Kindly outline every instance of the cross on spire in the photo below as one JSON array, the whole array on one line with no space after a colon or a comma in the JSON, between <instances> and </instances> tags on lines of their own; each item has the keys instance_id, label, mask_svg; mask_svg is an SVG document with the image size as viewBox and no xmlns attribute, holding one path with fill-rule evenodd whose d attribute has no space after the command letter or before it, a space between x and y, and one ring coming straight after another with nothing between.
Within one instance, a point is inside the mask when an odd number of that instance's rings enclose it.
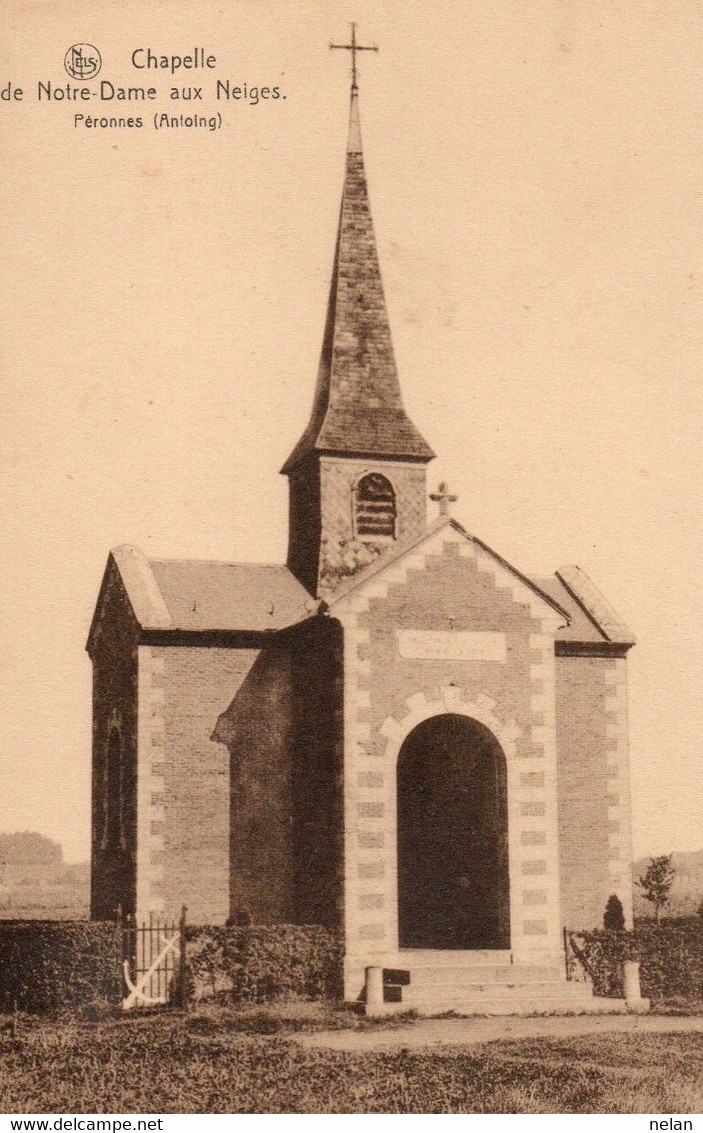
<instances>
[{"instance_id":1,"label":"cross on spire","mask_svg":"<svg viewBox=\"0 0 703 1133\"><path fill-rule=\"evenodd\" d=\"M371 46L367 46L359 45L356 41L356 23L351 21L351 43L347 45L330 43L330 49L341 49L350 51L352 59L352 81L351 88L352 92L358 90L357 76L356 55L358 51L369 51L378 52L379 48L375 45Z\"/></svg>"},{"instance_id":2,"label":"cross on spire","mask_svg":"<svg viewBox=\"0 0 703 1133\"><path fill-rule=\"evenodd\" d=\"M445 516L450 514L449 505L457 501L458 497L454 494L450 494L447 482L441 481L436 492L430 494L430 499L439 504L439 510L440 516Z\"/></svg>"}]
</instances>

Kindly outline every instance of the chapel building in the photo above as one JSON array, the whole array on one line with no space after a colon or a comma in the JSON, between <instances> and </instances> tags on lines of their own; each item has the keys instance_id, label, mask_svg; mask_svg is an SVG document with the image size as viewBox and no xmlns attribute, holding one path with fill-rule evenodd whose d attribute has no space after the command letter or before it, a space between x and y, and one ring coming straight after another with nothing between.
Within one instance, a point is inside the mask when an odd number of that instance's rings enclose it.
<instances>
[{"instance_id":1,"label":"chapel building","mask_svg":"<svg viewBox=\"0 0 703 1133\"><path fill-rule=\"evenodd\" d=\"M346 998L358 999L370 964L407 973L402 1006L466 1007L476 1003L477 966L504 1008L519 985L522 1006L582 1008L591 991L564 979L563 930L600 927L608 897L617 894L632 924L626 656L635 639L581 569L567 566L548 578L528 578L450 516L445 486L435 494L440 516L428 522L426 469L434 454L405 411L395 363L368 199L354 82L342 199L326 325L310 423L282 469L290 484L289 548L287 565L148 559L137 547L121 546L110 553L87 646L93 665L92 917L113 918L118 907L141 918L176 915L184 903L191 923L323 924L343 930Z\"/></svg>"}]
</instances>

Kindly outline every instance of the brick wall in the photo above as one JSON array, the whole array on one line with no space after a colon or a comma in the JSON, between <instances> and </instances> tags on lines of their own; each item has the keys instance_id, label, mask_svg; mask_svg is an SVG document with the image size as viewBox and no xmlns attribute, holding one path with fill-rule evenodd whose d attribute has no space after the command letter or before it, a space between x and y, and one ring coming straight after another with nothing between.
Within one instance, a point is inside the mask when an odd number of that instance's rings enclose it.
<instances>
[{"instance_id":1,"label":"brick wall","mask_svg":"<svg viewBox=\"0 0 703 1133\"><path fill-rule=\"evenodd\" d=\"M391 587L387 597L372 600L369 611L359 624L370 628L369 654L371 662L369 686L375 690L371 705L371 719L375 745L383 747L384 739L379 730L387 716L401 717L407 713L406 698L416 690L430 691L453 682L464 687L469 695L483 693L500 704L502 713L515 721L521 731L520 748L529 754L530 692L530 635L540 629L526 607L517 605L508 590L498 591L491 577L460 556L458 543L448 545L445 551L427 557L424 571L410 573L406 585ZM398 629L424 629L447 630L500 631L510 636L505 663L478 660L471 662L405 659L398 656L397 635Z\"/></svg>"},{"instance_id":2,"label":"brick wall","mask_svg":"<svg viewBox=\"0 0 703 1133\"><path fill-rule=\"evenodd\" d=\"M236 919L256 923L318 923L339 925L342 894L341 871L342 808L341 801L341 649L338 626L328 618L315 618L262 649L217 726L216 735L228 748L231 760L231 913Z\"/></svg>"},{"instance_id":3,"label":"brick wall","mask_svg":"<svg viewBox=\"0 0 703 1133\"><path fill-rule=\"evenodd\" d=\"M191 923L224 923L230 912L230 775L228 749L213 739L219 716L225 712L256 660L258 650L196 647L139 647L140 694L139 835L138 914L147 917L150 911L176 916L184 903Z\"/></svg>"},{"instance_id":4,"label":"brick wall","mask_svg":"<svg viewBox=\"0 0 703 1133\"><path fill-rule=\"evenodd\" d=\"M339 923L341 899L341 797L338 741L340 668L337 629L329 619L312 619L294 641L282 637L261 648L139 647L139 808L137 902L139 918L152 912L173 916L186 904L190 923L224 923L230 916L241 923Z\"/></svg>"},{"instance_id":5,"label":"brick wall","mask_svg":"<svg viewBox=\"0 0 703 1133\"><path fill-rule=\"evenodd\" d=\"M563 924L572 929L602 927L606 901L613 892L622 901L627 921L631 924L632 908L630 823L625 658L557 657L557 724L561 887Z\"/></svg>"},{"instance_id":6,"label":"brick wall","mask_svg":"<svg viewBox=\"0 0 703 1133\"><path fill-rule=\"evenodd\" d=\"M290 641L293 682L292 814L295 868L295 905L293 918L296 922L340 927L343 915L343 848L344 826L343 788L343 644L339 624L334 620L322 617L313 619L303 625Z\"/></svg>"},{"instance_id":7,"label":"brick wall","mask_svg":"<svg viewBox=\"0 0 703 1133\"><path fill-rule=\"evenodd\" d=\"M312 595L317 593L321 530L320 485L319 460L315 455L309 457L290 474L289 487L289 541L287 566Z\"/></svg>"},{"instance_id":8,"label":"brick wall","mask_svg":"<svg viewBox=\"0 0 703 1133\"><path fill-rule=\"evenodd\" d=\"M217 726L216 735L228 748L231 771L230 837L229 843L230 871L229 887L231 914L239 923L290 923L293 919L293 859L291 829L291 657L286 648L275 643L260 651Z\"/></svg>"},{"instance_id":9,"label":"brick wall","mask_svg":"<svg viewBox=\"0 0 703 1133\"><path fill-rule=\"evenodd\" d=\"M134 912L136 896L137 815L136 811L137 739L137 628L116 567L111 562L106 575L100 621L96 628L92 658L93 666L91 897L91 917L96 920L113 919L120 904L124 913ZM120 810L119 838L107 839L107 794L108 748L111 730L119 735L121 764L120 803L117 799L113 805Z\"/></svg>"}]
</instances>

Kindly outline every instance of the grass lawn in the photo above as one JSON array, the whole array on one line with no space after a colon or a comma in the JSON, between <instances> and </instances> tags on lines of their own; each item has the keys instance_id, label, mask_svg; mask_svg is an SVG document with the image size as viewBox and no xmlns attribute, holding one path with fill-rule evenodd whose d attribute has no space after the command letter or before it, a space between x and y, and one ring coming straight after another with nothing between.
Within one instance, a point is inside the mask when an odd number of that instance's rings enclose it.
<instances>
[{"instance_id":1,"label":"grass lawn","mask_svg":"<svg viewBox=\"0 0 703 1133\"><path fill-rule=\"evenodd\" d=\"M129 1113L573 1113L698 1113L703 1107L703 1040L700 1034L607 1035L494 1042L484 1046L355 1053L302 1048L290 1037L289 1030L331 1024L329 1020L224 1011L120 1019L96 1024L73 1020L54 1022L24 1018L0 1022L0 1112Z\"/></svg>"}]
</instances>

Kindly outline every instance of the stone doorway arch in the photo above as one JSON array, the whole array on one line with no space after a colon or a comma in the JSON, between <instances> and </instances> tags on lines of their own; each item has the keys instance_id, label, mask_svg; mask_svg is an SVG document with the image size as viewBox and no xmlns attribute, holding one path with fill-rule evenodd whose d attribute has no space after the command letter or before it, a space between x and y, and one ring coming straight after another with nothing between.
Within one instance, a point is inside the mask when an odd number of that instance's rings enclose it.
<instances>
[{"instance_id":1,"label":"stone doorway arch","mask_svg":"<svg viewBox=\"0 0 703 1133\"><path fill-rule=\"evenodd\" d=\"M399 948L450 949L510 949L507 770L505 754L498 739L484 723L459 713L447 712L429 717L414 727L401 745L397 767L397 821Z\"/></svg>"}]
</instances>

